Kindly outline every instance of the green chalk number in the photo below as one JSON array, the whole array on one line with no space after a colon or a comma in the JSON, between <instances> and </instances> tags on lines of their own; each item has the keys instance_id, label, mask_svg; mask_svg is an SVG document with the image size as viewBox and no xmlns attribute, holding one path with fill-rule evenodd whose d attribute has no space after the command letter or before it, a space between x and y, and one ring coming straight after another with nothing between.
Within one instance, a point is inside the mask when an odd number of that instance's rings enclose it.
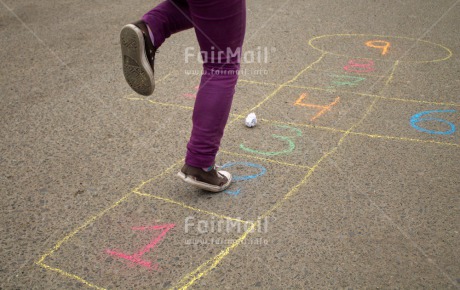
<instances>
[{"instance_id":1,"label":"green chalk number","mask_svg":"<svg viewBox=\"0 0 460 290\"><path fill-rule=\"evenodd\" d=\"M272 137L276 139L280 140L286 143L286 149L279 151L263 151L250 148L246 147L244 144L240 144L240 149L250 153L257 154L265 156L275 156L292 153L295 148L295 144L293 140L294 138L302 136L302 131L297 128L285 125L280 125L276 126L276 127L284 129L289 130L296 133L296 137L289 136L285 136L274 134L272 134Z\"/></svg>"},{"instance_id":2,"label":"green chalk number","mask_svg":"<svg viewBox=\"0 0 460 290\"><path fill-rule=\"evenodd\" d=\"M363 77L350 76L348 75L339 75L331 74L330 76L335 79L332 81L332 85L335 86L345 86L354 87L358 85L361 82L367 79Z\"/></svg>"}]
</instances>

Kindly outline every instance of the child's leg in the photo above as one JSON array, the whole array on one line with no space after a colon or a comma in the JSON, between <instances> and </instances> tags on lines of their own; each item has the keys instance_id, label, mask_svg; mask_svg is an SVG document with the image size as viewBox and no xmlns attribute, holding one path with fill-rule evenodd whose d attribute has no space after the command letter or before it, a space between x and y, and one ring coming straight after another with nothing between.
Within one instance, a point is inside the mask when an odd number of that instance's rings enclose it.
<instances>
[{"instance_id":1,"label":"child's leg","mask_svg":"<svg viewBox=\"0 0 460 290\"><path fill-rule=\"evenodd\" d=\"M228 118L237 81L242 46L245 34L246 16L245 0L188 0L191 16L197 37L204 60L204 71L194 107L193 118L193 127L191 137L187 147L186 164L194 167L205 168L213 165ZM234 54L238 52L239 56Z\"/></svg>"},{"instance_id":2,"label":"child's leg","mask_svg":"<svg viewBox=\"0 0 460 290\"><path fill-rule=\"evenodd\" d=\"M188 5L185 0L166 0L144 15L142 19L149 27L153 35L153 43L156 48L160 47L164 40L173 34L194 27L190 21L191 18Z\"/></svg>"},{"instance_id":3,"label":"child's leg","mask_svg":"<svg viewBox=\"0 0 460 290\"><path fill-rule=\"evenodd\" d=\"M170 35L177 32L193 27L190 18L189 6L185 0L168 0L163 2L143 16L142 20L129 24L124 26L120 34L120 39L123 63L123 71L126 81L134 91L141 95L148 96L152 94L155 88L154 73L154 66L155 52Z\"/></svg>"}]
</instances>

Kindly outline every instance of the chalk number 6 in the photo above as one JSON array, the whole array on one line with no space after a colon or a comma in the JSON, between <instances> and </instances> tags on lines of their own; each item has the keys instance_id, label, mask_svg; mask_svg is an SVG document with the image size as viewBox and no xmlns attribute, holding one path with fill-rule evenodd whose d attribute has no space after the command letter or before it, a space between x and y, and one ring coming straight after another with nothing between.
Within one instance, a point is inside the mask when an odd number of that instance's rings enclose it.
<instances>
[{"instance_id":1,"label":"chalk number 6","mask_svg":"<svg viewBox=\"0 0 460 290\"><path fill-rule=\"evenodd\" d=\"M429 110L431 111L426 111L420 112L412 116L410 120L411 126L417 130L425 133L443 135L449 135L453 134L456 130L456 128L454 124L453 123L443 119L431 117L425 117L423 116L435 113L454 113L457 111L453 110ZM417 124L421 122L425 122L428 121L435 121L443 123L448 125L449 126L449 130L445 131L439 131L431 130L418 126Z\"/></svg>"}]
</instances>

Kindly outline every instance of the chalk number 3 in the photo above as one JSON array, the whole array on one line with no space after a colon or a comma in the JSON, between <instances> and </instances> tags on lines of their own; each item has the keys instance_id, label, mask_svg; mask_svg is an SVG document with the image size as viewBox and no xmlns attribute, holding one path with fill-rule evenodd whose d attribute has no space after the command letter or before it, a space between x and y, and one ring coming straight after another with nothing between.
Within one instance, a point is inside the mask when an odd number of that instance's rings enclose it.
<instances>
[{"instance_id":1,"label":"chalk number 3","mask_svg":"<svg viewBox=\"0 0 460 290\"><path fill-rule=\"evenodd\" d=\"M277 151L263 151L252 149L247 147L243 144L240 144L240 148L245 151L250 153L262 155L267 156L274 156L291 153L295 148L295 144L293 140L296 137L287 136L283 136L275 134L272 134L272 137L276 139L280 140L286 143L287 147L285 150ZM278 125L277 127L290 130L291 131L295 132L297 137L301 137L302 136L302 132L298 129L290 126L284 125Z\"/></svg>"}]
</instances>

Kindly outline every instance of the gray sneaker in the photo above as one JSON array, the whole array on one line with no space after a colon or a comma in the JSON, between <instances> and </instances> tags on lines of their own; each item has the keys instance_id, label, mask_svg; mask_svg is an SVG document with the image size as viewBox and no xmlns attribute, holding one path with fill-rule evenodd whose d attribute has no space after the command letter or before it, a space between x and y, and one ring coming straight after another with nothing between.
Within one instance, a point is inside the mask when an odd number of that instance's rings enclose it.
<instances>
[{"instance_id":1,"label":"gray sneaker","mask_svg":"<svg viewBox=\"0 0 460 290\"><path fill-rule=\"evenodd\" d=\"M142 20L123 27L120 34L120 40L122 55L124 76L127 82L136 93L146 96L150 96L153 92L155 87L154 76L154 59L157 48L154 46L149 34L146 24Z\"/></svg>"},{"instance_id":2,"label":"gray sneaker","mask_svg":"<svg viewBox=\"0 0 460 290\"><path fill-rule=\"evenodd\" d=\"M226 190L230 185L232 181L232 176L229 172L225 171L217 171L215 167L210 171L208 172L200 168L193 167L185 164L177 175L181 179L185 182L201 189L212 192L220 192Z\"/></svg>"}]
</instances>

